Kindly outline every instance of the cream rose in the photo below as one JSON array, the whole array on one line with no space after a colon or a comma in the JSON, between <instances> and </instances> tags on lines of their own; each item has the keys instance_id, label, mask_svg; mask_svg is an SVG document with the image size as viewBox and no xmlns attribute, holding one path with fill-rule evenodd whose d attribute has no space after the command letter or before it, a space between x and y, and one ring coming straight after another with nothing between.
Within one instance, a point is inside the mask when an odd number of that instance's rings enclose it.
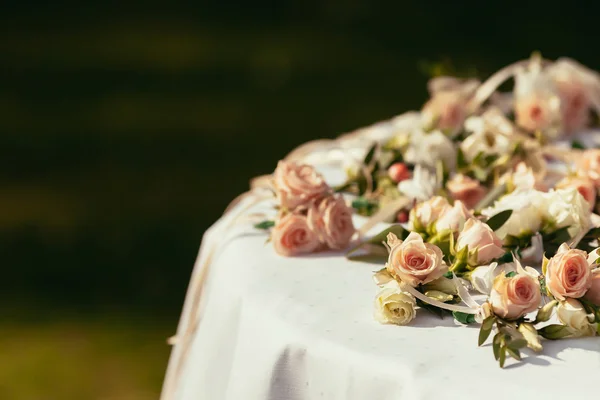
<instances>
[{"instance_id":1,"label":"cream rose","mask_svg":"<svg viewBox=\"0 0 600 400\"><path fill-rule=\"evenodd\" d=\"M352 219L352 211L346 204L342 196L335 197L333 196L323 200L317 205L313 205L308 212L308 222L310 227L317 235L320 241L325 244L331 249L342 249L347 247L355 231Z\"/></svg>"},{"instance_id":2,"label":"cream rose","mask_svg":"<svg viewBox=\"0 0 600 400\"><path fill-rule=\"evenodd\" d=\"M517 319L524 315L537 309L541 300L540 286L538 280L530 274L526 273L521 273L507 278L503 273L495 278L490 297L490 301L495 314L503 318L510 319Z\"/></svg>"},{"instance_id":3,"label":"cream rose","mask_svg":"<svg viewBox=\"0 0 600 400\"><path fill-rule=\"evenodd\" d=\"M440 217L450 206L447 200L443 197L439 196L435 196L428 200L417 204L410 212L409 225L414 228L419 227L423 229L426 228L438 220Z\"/></svg>"},{"instance_id":4,"label":"cream rose","mask_svg":"<svg viewBox=\"0 0 600 400\"><path fill-rule=\"evenodd\" d=\"M584 297L587 300L591 302L596 305L600 306L600 269L593 270L591 281L591 285Z\"/></svg>"},{"instance_id":5,"label":"cream rose","mask_svg":"<svg viewBox=\"0 0 600 400\"><path fill-rule=\"evenodd\" d=\"M305 206L314 201L317 201L329 194L331 190L320 173L319 173L311 166L304 164L297 164L292 162L280 161L274 173L274 181L277 197L282 207L291 211L300 206Z\"/></svg>"},{"instance_id":6,"label":"cream rose","mask_svg":"<svg viewBox=\"0 0 600 400\"><path fill-rule=\"evenodd\" d=\"M588 204L590 210L593 210L596 202L596 189L594 184L591 179L584 177L572 177L567 177L556 184L556 189L568 189L572 188L576 190L581 194Z\"/></svg>"},{"instance_id":7,"label":"cream rose","mask_svg":"<svg viewBox=\"0 0 600 400\"><path fill-rule=\"evenodd\" d=\"M278 220L271 233L271 240L277 253L283 256L291 256L314 252L320 245L317 234L310 228L306 217L302 215L290 213Z\"/></svg>"},{"instance_id":8,"label":"cream rose","mask_svg":"<svg viewBox=\"0 0 600 400\"><path fill-rule=\"evenodd\" d=\"M589 149L584 151L579 160L578 167L579 165L579 173L590 178L594 183L596 187L600 187L600 149Z\"/></svg>"},{"instance_id":9,"label":"cream rose","mask_svg":"<svg viewBox=\"0 0 600 400\"><path fill-rule=\"evenodd\" d=\"M398 242L391 249L386 267L392 276L414 287L420 284L426 284L442 276L447 270L447 266L443 260L443 254L440 248L430 243L424 243L423 238L415 232L411 232L404 242Z\"/></svg>"},{"instance_id":10,"label":"cream rose","mask_svg":"<svg viewBox=\"0 0 600 400\"><path fill-rule=\"evenodd\" d=\"M588 262L587 255L584 251L575 249L570 249L567 244L562 244L558 250L555 256L548 261L546 272L546 285L553 296L559 300L564 300L567 298L580 298L585 294L592 284L592 276L590 264Z\"/></svg>"},{"instance_id":11,"label":"cream rose","mask_svg":"<svg viewBox=\"0 0 600 400\"><path fill-rule=\"evenodd\" d=\"M587 314L583 306L579 301L572 298L566 300L559 303L556 310L557 312L557 316L561 323L571 328L572 334L571 336L577 337L586 336L595 336L596 330L596 326L592 323L594 318L593 314Z\"/></svg>"},{"instance_id":12,"label":"cream rose","mask_svg":"<svg viewBox=\"0 0 600 400\"><path fill-rule=\"evenodd\" d=\"M416 312L416 301L414 297L408 293L404 292L396 281L391 281L385 285L377 295L375 299L375 307L374 316L377 321L383 324L390 324L405 325L414 319Z\"/></svg>"},{"instance_id":13,"label":"cream rose","mask_svg":"<svg viewBox=\"0 0 600 400\"><path fill-rule=\"evenodd\" d=\"M447 207L443 212L437 221L435 226L437 231L440 232L444 230L449 230L456 232L462 230L465 223L468 219L473 217L472 213L467 209L462 201L456 200L452 207Z\"/></svg>"},{"instance_id":14,"label":"cream rose","mask_svg":"<svg viewBox=\"0 0 600 400\"><path fill-rule=\"evenodd\" d=\"M477 251L477 261L478 265L484 264L503 255L505 251L502 247L502 240L498 238L492 229L486 224L474 218L470 218L465 224L457 239L456 247L459 251L468 245L469 253Z\"/></svg>"},{"instance_id":15,"label":"cream rose","mask_svg":"<svg viewBox=\"0 0 600 400\"><path fill-rule=\"evenodd\" d=\"M457 174L452 179L447 182L446 187L453 199L462 201L469 209L474 208L480 200L482 200L486 193L486 189L476 180L461 174Z\"/></svg>"}]
</instances>

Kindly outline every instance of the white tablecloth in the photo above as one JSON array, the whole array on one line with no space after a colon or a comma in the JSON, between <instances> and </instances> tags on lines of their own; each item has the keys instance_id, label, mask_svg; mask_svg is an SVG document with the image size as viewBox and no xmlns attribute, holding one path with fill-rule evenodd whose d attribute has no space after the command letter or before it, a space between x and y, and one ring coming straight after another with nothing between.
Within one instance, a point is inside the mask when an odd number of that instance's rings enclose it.
<instances>
[{"instance_id":1,"label":"white tablecloth","mask_svg":"<svg viewBox=\"0 0 600 400\"><path fill-rule=\"evenodd\" d=\"M170 369L178 362L182 367L171 381L169 393L163 393L164 399L240 400L391 399L496 399L505 398L588 399L597 398L600 375L600 340L596 338L544 342L544 354L535 356L526 351L523 362L509 361L504 369L500 369L489 345L477 347L478 327L457 326L450 317L441 320L422 309L410 326L381 325L373 319L373 301L377 288L372 280L372 272L382 266L347 261L342 253L328 252L299 258L285 258L277 255L270 244L265 244L266 234L255 230L249 222L224 230L226 219L217 223L205 236L203 243L217 245L202 296L201 321L194 333L184 358L174 349ZM196 269L204 267L205 246L201 252ZM266 203L250 211L271 211ZM357 217L357 225L365 221Z\"/></svg>"}]
</instances>

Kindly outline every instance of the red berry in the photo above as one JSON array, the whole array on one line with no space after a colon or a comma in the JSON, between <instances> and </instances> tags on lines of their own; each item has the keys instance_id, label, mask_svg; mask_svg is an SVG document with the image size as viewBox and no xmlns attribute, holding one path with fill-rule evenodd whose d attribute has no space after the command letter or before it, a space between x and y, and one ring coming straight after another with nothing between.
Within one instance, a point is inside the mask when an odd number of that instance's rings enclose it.
<instances>
[{"instance_id":1,"label":"red berry","mask_svg":"<svg viewBox=\"0 0 600 400\"><path fill-rule=\"evenodd\" d=\"M388 172L389 177L395 182L397 183L410 178L411 177L411 173L406 164L400 162L396 162L389 167Z\"/></svg>"},{"instance_id":2,"label":"red berry","mask_svg":"<svg viewBox=\"0 0 600 400\"><path fill-rule=\"evenodd\" d=\"M404 210L401 210L397 215L397 222L402 223L403 223L407 222L409 218L409 214L408 211Z\"/></svg>"}]
</instances>

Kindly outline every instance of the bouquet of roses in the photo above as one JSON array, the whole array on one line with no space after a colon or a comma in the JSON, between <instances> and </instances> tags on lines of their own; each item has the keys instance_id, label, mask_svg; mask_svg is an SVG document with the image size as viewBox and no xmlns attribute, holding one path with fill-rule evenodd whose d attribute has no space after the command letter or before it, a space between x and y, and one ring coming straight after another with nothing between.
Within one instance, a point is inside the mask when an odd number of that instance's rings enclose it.
<instances>
[{"instance_id":1,"label":"bouquet of roses","mask_svg":"<svg viewBox=\"0 0 600 400\"><path fill-rule=\"evenodd\" d=\"M278 212L275 220L266 220L255 225L256 229L271 229L270 239L277 253L284 256L291 256L319 251L326 249L333 249L337 250L346 248L355 232L352 217L352 210L346 203L342 196L334 194L321 175L312 166L290 162L280 161L274 173L270 186L276 195Z\"/></svg>"}]
</instances>

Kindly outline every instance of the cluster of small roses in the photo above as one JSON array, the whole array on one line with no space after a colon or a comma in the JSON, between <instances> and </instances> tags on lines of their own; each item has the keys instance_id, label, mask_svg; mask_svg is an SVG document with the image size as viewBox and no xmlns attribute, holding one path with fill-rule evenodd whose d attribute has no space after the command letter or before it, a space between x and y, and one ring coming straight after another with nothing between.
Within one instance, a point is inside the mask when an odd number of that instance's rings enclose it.
<instances>
[{"instance_id":1,"label":"cluster of small roses","mask_svg":"<svg viewBox=\"0 0 600 400\"><path fill-rule=\"evenodd\" d=\"M501 240L487 223L478 219L458 200L451 206L444 197L434 197L419 204L411 211L409 223L410 234L403 241L391 232L388 236L386 244L389 251L388 260L384 269L376 274L376 282L384 288L376 298L376 318L383 323L407 324L414 318L416 302L413 296L420 292L425 298L425 304L431 299L444 303L456 303L458 291L452 274L463 274L500 257L505 254ZM407 285L412 288L407 292Z\"/></svg>"},{"instance_id":2,"label":"cluster of small roses","mask_svg":"<svg viewBox=\"0 0 600 400\"><path fill-rule=\"evenodd\" d=\"M403 240L389 232L385 245L389 252L386 266L374 276L381 289L375 300L375 317L379 322L406 325L416 316L417 306L453 311L454 317L461 323L482 323L479 345L486 341L495 326L497 331L493 341L495 357L503 367L507 354L520 360L520 349L527 346L536 351L542 350L540 336L550 339L600 335L600 257L598 248L590 253L569 247L564 242L553 257L544 261L543 274L530 267L523 267L517 257L504 244L497 232L510 232L513 217L520 215L510 210L503 210L484 222L478 219L458 200L451 207L445 198L435 197L417 205L411 212L408 226L412 232ZM470 297L464 278L471 281L474 288L487 296L487 300L480 306ZM545 324L551 317L555 307L559 324ZM557 205L557 210L572 210L571 203ZM513 262L498 263L509 254ZM542 307L542 301L547 295L551 301ZM588 207L581 207L581 213L589 215ZM559 211L556 213L566 219L566 213ZM562 223L555 217L554 225ZM462 301L468 306L458 306Z\"/></svg>"},{"instance_id":3,"label":"cluster of small roses","mask_svg":"<svg viewBox=\"0 0 600 400\"><path fill-rule=\"evenodd\" d=\"M348 207L341 195L335 195L322 176L312 166L280 161L274 173L274 188L279 205L279 214L273 225L271 236L274 248L280 255L289 256L315 252L326 248L339 250L347 247L355 231L352 219L352 209Z\"/></svg>"}]
</instances>

